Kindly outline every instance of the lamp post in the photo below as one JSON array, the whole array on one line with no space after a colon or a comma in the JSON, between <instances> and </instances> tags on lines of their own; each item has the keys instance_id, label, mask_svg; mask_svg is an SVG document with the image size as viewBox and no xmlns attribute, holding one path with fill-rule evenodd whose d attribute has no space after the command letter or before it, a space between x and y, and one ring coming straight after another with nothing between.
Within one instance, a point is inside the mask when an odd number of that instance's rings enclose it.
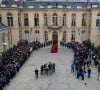
<instances>
[{"instance_id":1,"label":"lamp post","mask_svg":"<svg viewBox=\"0 0 100 90\"><path fill-rule=\"evenodd\" d=\"M4 52L6 49L6 47L8 44L4 42L3 44L4 48Z\"/></svg>"}]
</instances>

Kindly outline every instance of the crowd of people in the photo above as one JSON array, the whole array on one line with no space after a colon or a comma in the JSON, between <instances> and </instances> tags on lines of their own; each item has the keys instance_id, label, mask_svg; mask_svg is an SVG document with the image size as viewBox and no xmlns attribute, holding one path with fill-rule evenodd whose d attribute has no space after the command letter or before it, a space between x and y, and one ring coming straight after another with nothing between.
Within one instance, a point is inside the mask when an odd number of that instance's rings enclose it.
<instances>
[{"instance_id":1,"label":"crowd of people","mask_svg":"<svg viewBox=\"0 0 100 90\"><path fill-rule=\"evenodd\" d=\"M0 63L0 90L2 90L3 87L7 84L9 84L10 80L11 79L15 76L18 71L19 73L19 71L21 67L30 56L31 54L34 50L39 50L37 49L42 48L46 46L52 45L52 41L51 41L44 43L36 42L38 41L29 43L28 42L27 40L20 40L17 45L16 48L16 49L11 48L10 50L10 54L9 52L6 52L6 56L4 60L3 60L1 65ZM63 44L65 43L61 42L61 45L67 46L68 48L72 48L74 52L74 60L71 66L71 72L74 73L76 71L77 78L79 79L80 75L82 78L82 80L84 80L84 76L87 72L88 74L88 78L92 77L91 76L91 65L95 65L95 67L98 67L99 72L100 70L100 64L98 58L96 54L92 49L91 51L90 45L91 45L90 41L85 41L81 44L78 43L78 42ZM48 74L52 75L55 71L55 63L48 62L50 63L47 64L46 62L43 66L42 64L40 68L41 75L48 75ZM39 70L36 68L35 72L36 78L38 78L38 74Z\"/></svg>"},{"instance_id":2,"label":"crowd of people","mask_svg":"<svg viewBox=\"0 0 100 90\"><path fill-rule=\"evenodd\" d=\"M86 41L88 40L85 41L81 44L77 43L79 42L72 43L68 43L67 46L68 48L72 48L74 52L74 60L71 66L71 72L75 73L74 72L76 69L76 73L78 80L81 75L82 79L83 81L84 79L84 77L87 72L88 78L92 77L91 76L91 66L95 65L96 68L98 65L98 69L100 72L100 66L98 58L94 50L91 50L91 46L89 45L91 45L90 41Z\"/></svg>"},{"instance_id":3,"label":"crowd of people","mask_svg":"<svg viewBox=\"0 0 100 90\"><path fill-rule=\"evenodd\" d=\"M26 40L20 40L17 45L16 48L17 49L10 48L10 50L9 48L10 52L6 51L5 53L6 55L4 59L3 59L1 64L0 65L0 90L2 90L4 86L9 84L10 80L11 79L15 76L18 71L19 73L19 71L21 67L30 56L31 54L34 50L38 50L39 48L43 48L44 47L52 44L52 42L50 41L46 43L41 43L37 41L35 42L28 43L28 41Z\"/></svg>"},{"instance_id":4,"label":"crowd of people","mask_svg":"<svg viewBox=\"0 0 100 90\"><path fill-rule=\"evenodd\" d=\"M2 86L3 87L7 84L8 85L10 81L11 77L12 79L20 69L20 68L28 58L29 56L30 58L30 53L31 55L33 48L32 50L33 43L28 43L28 41L24 40L20 40L17 45L16 49L14 50L12 47L10 50L10 54L9 52L5 52L6 54L5 59L3 60L1 65L0 66L0 86L1 90L2 90Z\"/></svg>"},{"instance_id":5,"label":"crowd of people","mask_svg":"<svg viewBox=\"0 0 100 90\"><path fill-rule=\"evenodd\" d=\"M52 41L46 41L48 42L41 43L40 46L41 48L52 45Z\"/></svg>"},{"instance_id":6,"label":"crowd of people","mask_svg":"<svg viewBox=\"0 0 100 90\"><path fill-rule=\"evenodd\" d=\"M60 46L64 46L63 47L65 46L66 48L67 44L63 39L61 42L60 40Z\"/></svg>"},{"instance_id":7,"label":"crowd of people","mask_svg":"<svg viewBox=\"0 0 100 90\"><path fill-rule=\"evenodd\" d=\"M47 64L46 62L43 66L42 64L40 68L41 75L48 75L48 74L52 75L55 71L55 63L48 62L50 63ZM39 71L36 67L35 71L36 79L38 78L38 73Z\"/></svg>"}]
</instances>

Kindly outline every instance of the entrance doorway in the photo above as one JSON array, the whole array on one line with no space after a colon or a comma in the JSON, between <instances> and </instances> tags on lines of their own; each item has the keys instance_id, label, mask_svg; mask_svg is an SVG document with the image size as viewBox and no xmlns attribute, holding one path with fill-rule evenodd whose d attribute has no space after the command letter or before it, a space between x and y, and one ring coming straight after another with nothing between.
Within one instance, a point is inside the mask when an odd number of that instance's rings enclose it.
<instances>
[{"instance_id":1,"label":"entrance doorway","mask_svg":"<svg viewBox=\"0 0 100 90\"><path fill-rule=\"evenodd\" d=\"M58 46L58 32L54 31L52 35L53 44L57 44Z\"/></svg>"}]
</instances>

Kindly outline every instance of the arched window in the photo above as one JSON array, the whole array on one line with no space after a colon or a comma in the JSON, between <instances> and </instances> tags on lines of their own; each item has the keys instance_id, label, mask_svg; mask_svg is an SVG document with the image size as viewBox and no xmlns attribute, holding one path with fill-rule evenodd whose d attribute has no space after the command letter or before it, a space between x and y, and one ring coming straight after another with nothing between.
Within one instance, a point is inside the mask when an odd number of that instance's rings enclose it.
<instances>
[{"instance_id":1,"label":"arched window","mask_svg":"<svg viewBox=\"0 0 100 90\"><path fill-rule=\"evenodd\" d=\"M24 15L24 26L29 26L28 15L26 12Z\"/></svg>"},{"instance_id":2,"label":"arched window","mask_svg":"<svg viewBox=\"0 0 100 90\"><path fill-rule=\"evenodd\" d=\"M9 13L8 12L7 17L8 26L13 26L13 17L11 13Z\"/></svg>"},{"instance_id":3,"label":"arched window","mask_svg":"<svg viewBox=\"0 0 100 90\"><path fill-rule=\"evenodd\" d=\"M35 41L40 41L40 37L39 32L37 29L35 32Z\"/></svg>"},{"instance_id":4,"label":"arched window","mask_svg":"<svg viewBox=\"0 0 100 90\"><path fill-rule=\"evenodd\" d=\"M63 34L63 41L66 42L66 31L64 31Z\"/></svg>"},{"instance_id":5,"label":"arched window","mask_svg":"<svg viewBox=\"0 0 100 90\"><path fill-rule=\"evenodd\" d=\"M66 14L63 14L63 26L66 26Z\"/></svg>"},{"instance_id":6,"label":"arched window","mask_svg":"<svg viewBox=\"0 0 100 90\"><path fill-rule=\"evenodd\" d=\"M48 35L47 31L44 31L45 41L46 43L48 40Z\"/></svg>"},{"instance_id":7,"label":"arched window","mask_svg":"<svg viewBox=\"0 0 100 90\"><path fill-rule=\"evenodd\" d=\"M54 13L52 17L53 26L57 26L58 24L58 17L56 13Z\"/></svg>"},{"instance_id":8,"label":"arched window","mask_svg":"<svg viewBox=\"0 0 100 90\"><path fill-rule=\"evenodd\" d=\"M48 25L47 14L44 14L44 26L47 26Z\"/></svg>"},{"instance_id":9,"label":"arched window","mask_svg":"<svg viewBox=\"0 0 100 90\"><path fill-rule=\"evenodd\" d=\"M96 26L100 26L100 12L97 16L96 22Z\"/></svg>"},{"instance_id":10,"label":"arched window","mask_svg":"<svg viewBox=\"0 0 100 90\"><path fill-rule=\"evenodd\" d=\"M0 23L2 23L2 17L0 13Z\"/></svg>"},{"instance_id":11,"label":"arched window","mask_svg":"<svg viewBox=\"0 0 100 90\"><path fill-rule=\"evenodd\" d=\"M82 26L86 26L86 19L87 15L86 14L82 14Z\"/></svg>"},{"instance_id":12,"label":"arched window","mask_svg":"<svg viewBox=\"0 0 100 90\"><path fill-rule=\"evenodd\" d=\"M75 42L75 31L72 31L71 34L71 42Z\"/></svg>"},{"instance_id":13,"label":"arched window","mask_svg":"<svg viewBox=\"0 0 100 90\"><path fill-rule=\"evenodd\" d=\"M72 14L72 21L71 26L76 26L76 14Z\"/></svg>"},{"instance_id":14,"label":"arched window","mask_svg":"<svg viewBox=\"0 0 100 90\"><path fill-rule=\"evenodd\" d=\"M35 14L34 17L34 26L39 26L39 14Z\"/></svg>"}]
</instances>

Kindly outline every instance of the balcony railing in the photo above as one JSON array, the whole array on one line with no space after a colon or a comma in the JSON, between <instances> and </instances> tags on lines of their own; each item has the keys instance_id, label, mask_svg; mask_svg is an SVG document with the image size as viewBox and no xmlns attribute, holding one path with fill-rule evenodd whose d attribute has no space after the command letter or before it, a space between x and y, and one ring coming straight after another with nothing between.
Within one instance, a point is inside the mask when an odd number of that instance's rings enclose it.
<instances>
[{"instance_id":1,"label":"balcony railing","mask_svg":"<svg viewBox=\"0 0 100 90\"><path fill-rule=\"evenodd\" d=\"M59 29L63 27L58 25L56 26L52 25L47 27L50 29Z\"/></svg>"}]
</instances>

